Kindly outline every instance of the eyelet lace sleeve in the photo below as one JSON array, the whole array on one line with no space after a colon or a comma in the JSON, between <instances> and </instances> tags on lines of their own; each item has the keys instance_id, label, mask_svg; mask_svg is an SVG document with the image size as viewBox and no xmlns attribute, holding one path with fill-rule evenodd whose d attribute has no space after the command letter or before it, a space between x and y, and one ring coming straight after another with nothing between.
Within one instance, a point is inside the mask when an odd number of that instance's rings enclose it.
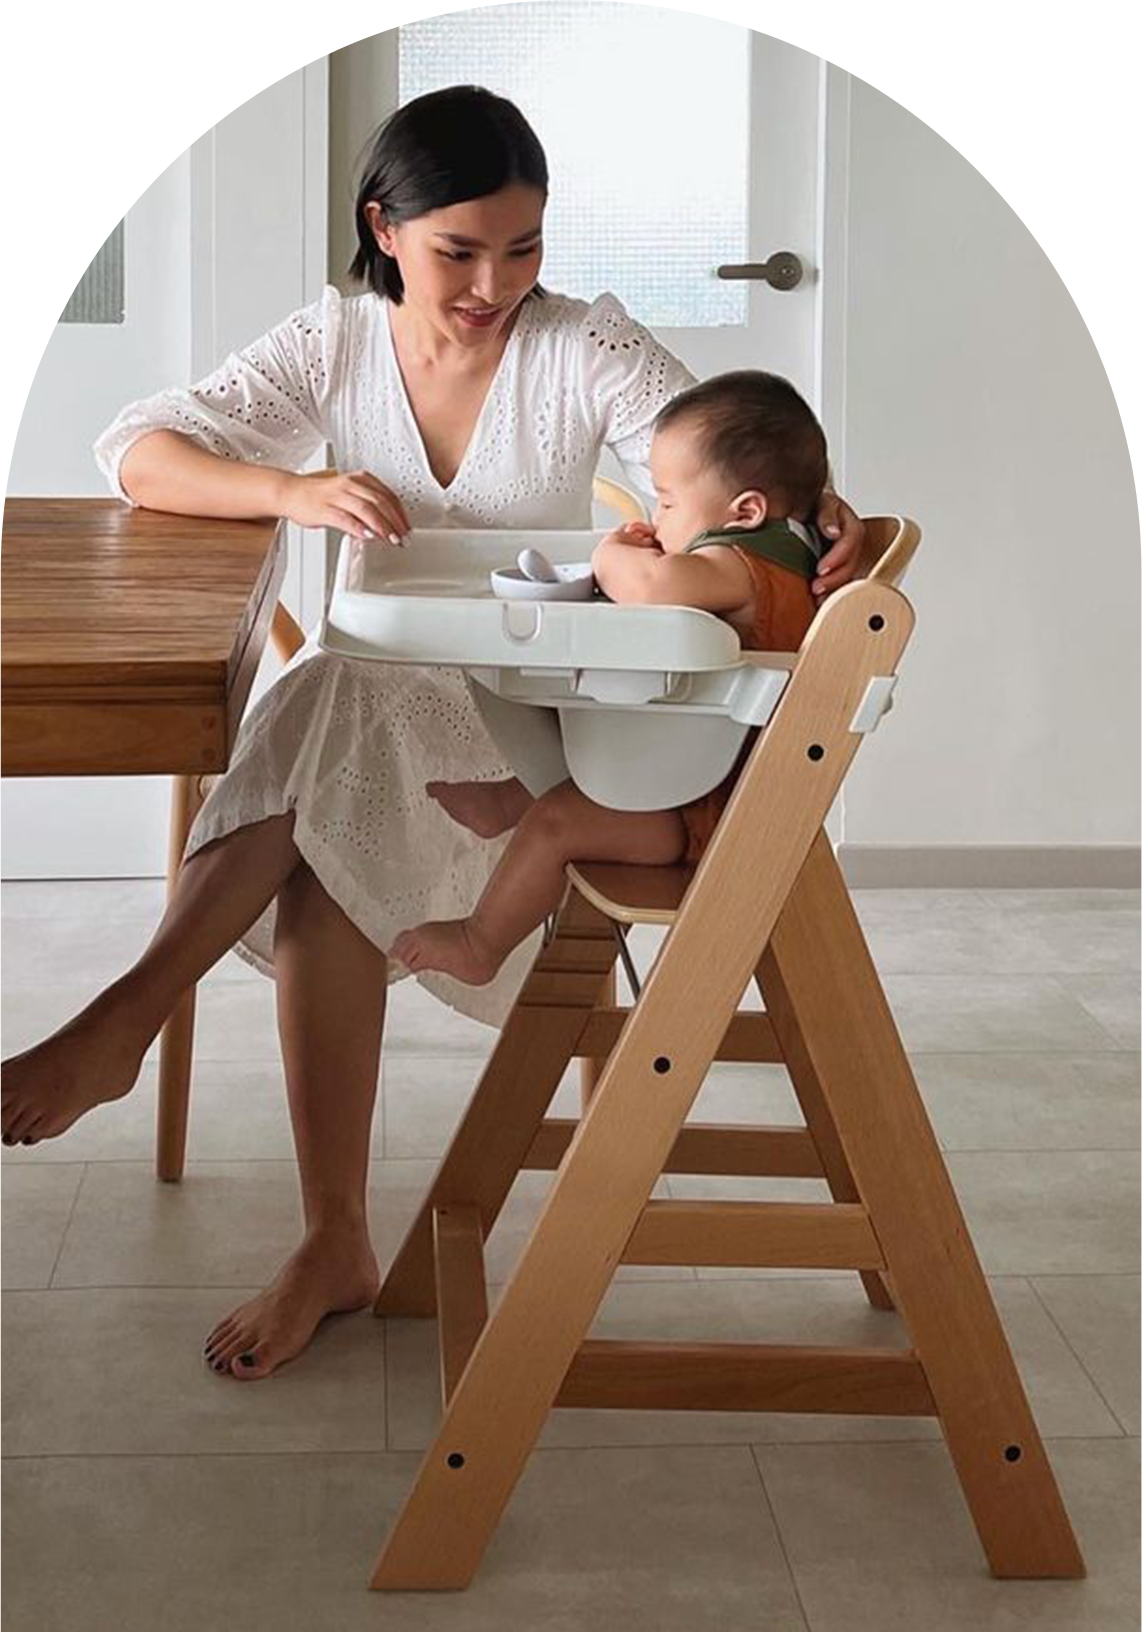
<instances>
[{"instance_id":1,"label":"eyelet lace sleeve","mask_svg":"<svg viewBox=\"0 0 1142 1632\"><path fill-rule=\"evenodd\" d=\"M118 496L132 502L121 486L120 469L125 454L142 437L161 428L188 436L207 451L224 458L298 470L327 437L325 413L341 326L341 296L329 287L320 300L296 312L259 339L231 355L210 375L188 388L170 388L126 406L94 444L96 463Z\"/></svg>"},{"instance_id":2,"label":"eyelet lace sleeve","mask_svg":"<svg viewBox=\"0 0 1142 1632\"><path fill-rule=\"evenodd\" d=\"M643 497L654 502L648 462L654 418L668 401L695 382L693 374L642 325L633 320L617 297L607 293L592 302L581 323L585 362L585 386L590 406L602 431L602 440L619 459L627 476Z\"/></svg>"}]
</instances>

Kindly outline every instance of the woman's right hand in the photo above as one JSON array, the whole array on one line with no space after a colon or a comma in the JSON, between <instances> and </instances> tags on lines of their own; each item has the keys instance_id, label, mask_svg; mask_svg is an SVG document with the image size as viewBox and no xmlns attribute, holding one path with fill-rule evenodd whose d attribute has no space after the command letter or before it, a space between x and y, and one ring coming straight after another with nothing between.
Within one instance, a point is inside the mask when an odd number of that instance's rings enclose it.
<instances>
[{"instance_id":1,"label":"woman's right hand","mask_svg":"<svg viewBox=\"0 0 1142 1632\"><path fill-rule=\"evenodd\" d=\"M369 472L360 470L346 473L327 470L318 472L287 475L282 495L282 514L299 525L314 528L326 527L338 529L360 539L375 536L399 545L411 529L407 514L398 496Z\"/></svg>"}]
</instances>

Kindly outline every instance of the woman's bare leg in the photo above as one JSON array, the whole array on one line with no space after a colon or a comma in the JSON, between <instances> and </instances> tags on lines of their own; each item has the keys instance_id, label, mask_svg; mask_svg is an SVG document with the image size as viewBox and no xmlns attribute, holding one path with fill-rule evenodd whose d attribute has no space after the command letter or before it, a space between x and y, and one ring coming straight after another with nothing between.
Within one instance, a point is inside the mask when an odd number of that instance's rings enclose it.
<instances>
[{"instance_id":1,"label":"woman's bare leg","mask_svg":"<svg viewBox=\"0 0 1142 1632\"><path fill-rule=\"evenodd\" d=\"M3 1064L2 1129L4 1144L29 1143L60 1134L95 1104L124 1096L134 1084L145 1053L183 992L197 981L225 954L272 900L301 859L292 839L294 817L291 812L243 827L203 847L184 863L158 929L140 960L51 1037Z\"/></svg>"},{"instance_id":2,"label":"woman's bare leg","mask_svg":"<svg viewBox=\"0 0 1142 1632\"><path fill-rule=\"evenodd\" d=\"M324 1315L371 1305L379 1286L379 1271L369 1238L366 1202L371 1124L377 1084L386 997L387 960L334 903L307 865L294 871L279 893L274 952L280 1035L300 1176L305 1226L303 1241L265 1292L231 1312L210 1334L204 1352L213 1369L250 1381L263 1377L304 1349Z\"/></svg>"}]
</instances>

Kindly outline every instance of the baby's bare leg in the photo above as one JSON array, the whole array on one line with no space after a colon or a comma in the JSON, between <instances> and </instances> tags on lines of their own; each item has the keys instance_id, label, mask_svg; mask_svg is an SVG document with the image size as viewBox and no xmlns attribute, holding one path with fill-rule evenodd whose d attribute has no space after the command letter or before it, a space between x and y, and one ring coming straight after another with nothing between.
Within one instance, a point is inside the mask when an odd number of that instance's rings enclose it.
<instances>
[{"instance_id":1,"label":"baby's bare leg","mask_svg":"<svg viewBox=\"0 0 1142 1632\"><path fill-rule=\"evenodd\" d=\"M515 827L535 800L517 778L498 781L428 782L426 791L456 823L484 838L497 837Z\"/></svg>"},{"instance_id":2,"label":"baby's bare leg","mask_svg":"<svg viewBox=\"0 0 1142 1632\"><path fill-rule=\"evenodd\" d=\"M391 954L414 970L438 969L474 985L491 980L508 954L559 906L565 887L565 866L572 861L609 861L663 866L680 860L686 849L686 832L678 811L619 812L595 804L568 781L533 803L521 820L470 918L422 925L397 937Z\"/></svg>"}]
</instances>

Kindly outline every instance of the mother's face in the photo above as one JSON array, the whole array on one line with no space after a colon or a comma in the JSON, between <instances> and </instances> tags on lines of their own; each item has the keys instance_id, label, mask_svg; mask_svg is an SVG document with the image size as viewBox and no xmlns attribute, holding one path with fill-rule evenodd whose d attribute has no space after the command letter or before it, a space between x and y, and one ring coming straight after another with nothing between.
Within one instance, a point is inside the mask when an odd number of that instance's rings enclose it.
<instances>
[{"instance_id":1,"label":"mother's face","mask_svg":"<svg viewBox=\"0 0 1142 1632\"><path fill-rule=\"evenodd\" d=\"M519 182L490 195L441 208L403 223L388 225L378 204L365 206L379 247L396 260L404 283L404 303L445 335L470 348L494 341L538 279L542 255L543 192Z\"/></svg>"}]
</instances>

